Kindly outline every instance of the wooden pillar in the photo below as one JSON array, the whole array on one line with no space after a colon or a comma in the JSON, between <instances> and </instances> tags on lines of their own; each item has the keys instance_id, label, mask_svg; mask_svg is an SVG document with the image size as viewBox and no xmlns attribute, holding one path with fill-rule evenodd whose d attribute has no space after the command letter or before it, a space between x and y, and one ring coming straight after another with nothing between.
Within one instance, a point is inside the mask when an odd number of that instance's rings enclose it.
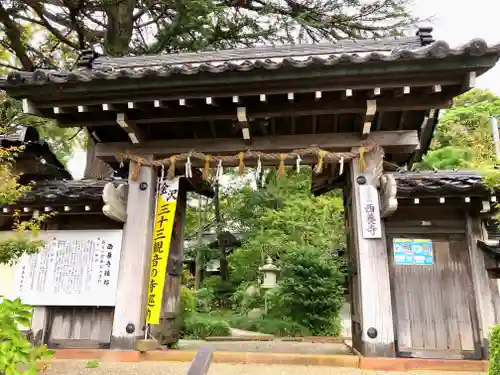
<instances>
[{"instance_id":1,"label":"wooden pillar","mask_svg":"<svg viewBox=\"0 0 500 375\"><path fill-rule=\"evenodd\" d=\"M147 293L147 286L149 275L149 262L151 254L153 222L157 175L153 168L143 166L140 170L138 177L134 182L129 176L129 188L127 208L127 221L124 225L118 283L111 341L111 348L134 349L136 340L144 337L145 316ZM135 167L135 163L130 162L130 172Z\"/></svg>"},{"instance_id":2,"label":"wooden pillar","mask_svg":"<svg viewBox=\"0 0 500 375\"><path fill-rule=\"evenodd\" d=\"M184 227L186 214L187 198L187 182L185 178L181 178L179 184L179 189L173 230L168 259L166 278L163 291L162 305L159 325L151 326L151 333L157 339L160 344L165 345L176 343L180 337L180 306L181 280L183 265L184 239Z\"/></svg>"},{"instance_id":3,"label":"wooden pillar","mask_svg":"<svg viewBox=\"0 0 500 375\"><path fill-rule=\"evenodd\" d=\"M489 276L485 266L485 262L484 253L477 247L477 240L486 240L486 234L479 217L468 213L466 216L466 228L471 268L472 279L479 323L479 331L483 358L487 359L489 356L489 334L490 328L496 324L495 310Z\"/></svg>"},{"instance_id":4,"label":"wooden pillar","mask_svg":"<svg viewBox=\"0 0 500 375\"><path fill-rule=\"evenodd\" d=\"M378 212L380 205L379 194L374 189L378 182L375 177L374 172L382 158L382 152L377 150L364 155L365 168L362 170L358 159L351 161L349 171L348 190L346 203L348 214L351 257L354 275L351 285L353 298L353 346L362 355L372 357L395 357L393 317L390 288L388 254L383 220L375 220L373 228L367 228L366 223L374 217L369 215L368 211L373 207Z\"/></svg>"}]
</instances>

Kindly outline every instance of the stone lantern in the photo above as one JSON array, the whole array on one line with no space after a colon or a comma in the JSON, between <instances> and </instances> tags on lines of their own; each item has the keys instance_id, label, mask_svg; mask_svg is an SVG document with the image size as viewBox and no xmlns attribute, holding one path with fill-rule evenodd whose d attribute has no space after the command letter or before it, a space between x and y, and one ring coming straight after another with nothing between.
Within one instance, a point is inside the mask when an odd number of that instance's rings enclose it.
<instances>
[{"instance_id":1,"label":"stone lantern","mask_svg":"<svg viewBox=\"0 0 500 375\"><path fill-rule=\"evenodd\" d=\"M263 281L261 285L259 286L263 289L271 289L276 287L277 283L277 275L279 272L279 268L275 266L272 262L272 258L268 257L265 265L259 268L259 270L263 275Z\"/></svg>"}]
</instances>

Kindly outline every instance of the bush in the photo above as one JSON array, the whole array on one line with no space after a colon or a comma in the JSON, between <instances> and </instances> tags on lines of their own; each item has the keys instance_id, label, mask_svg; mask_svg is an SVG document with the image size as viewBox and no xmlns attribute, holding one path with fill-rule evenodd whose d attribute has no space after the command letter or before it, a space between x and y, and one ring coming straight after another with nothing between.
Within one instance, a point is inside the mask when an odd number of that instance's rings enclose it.
<instances>
[{"instance_id":1,"label":"bush","mask_svg":"<svg viewBox=\"0 0 500 375\"><path fill-rule=\"evenodd\" d=\"M247 282L240 284L234 293L231 297L231 303L234 310L244 314L255 308L264 308L264 300L262 294L260 293L259 286L254 282ZM248 294L249 288L253 288L255 292L254 294Z\"/></svg>"},{"instance_id":2,"label":"bush","mask_svg":"<svg viewBox=\"0 0 500 375\"><path fill-rule=\"evenodd\" d=\"M0 374L11 375L17 375L23 373L19 368L24 368L27 374L37 374L36 360L52 358L54 352L47 349L46 345L35 347L29 342L23 333L19 330L18 325L29 326L31 321L32 307L22 304L20 298L13 301L6 299L2 299L0 295Z\"/></svg>"},{"instance_id":3,"label":"bush","mask_svg":"<svg viewBox=\"0 0 500 375\"><path fill-rule=\"evenodd\" d=\"M301 337L310 335L310 331L305 327L295 322L284 319L273 319L264 317L257 319L252 319L246 316L233 316L230 321L231 326L239 329L273 335L279 337Z\"/></svg>"},{"instance_id":4,"label":"bush","mask_svg":"<svg viewBox=\"0 0 500 375\"><path fill-rule=\"evenodd\" d=\"M196 311L203 313L207 313L215 309L216 309L215 296L212 289L206 288L202 288L196 291Z\"/></svg>"},{"instance_id":5,"label":"bush","mask_svg":"<svg viewBox=\"0 0 500 375\"><path fill-rule=\"evenodd\" d=\"M281 275L277 290L273 294L269 311L270 315L276 318L285 316L309 329L313 335L331 335L338 334L338 324L335 323L344 302L344 290L343 286L345 277L342 271L342 261L333 254L311 247L299 247L289 250L283 263Z\"/></svg>"},{"instance_id":6,"label":"bush","mask_svg":"<svg viewBox=\"0 0 500 375\"><path fill-rule=\"evenodd\" d=\"M490 355L489 368L488 375L500 375L500 325L496 325L491 331L490 336Z\"/></svg>"},{"instance_id":7,"label":"bush","mask_svg":"<svg viewBox=\"0 0 500 375\"><path fill-rule=\"evenodd\" d=\"M205 314L194 313L190 315L183 321L182 334L184 338L193 339L204 339L211 336L230 336L230 326L226 321L220 318Z\"/></svg>"},{"instance_id":8,"label":"bush","mask_svg":"<svg viewBox=\"0 0 500 375\"><path fill-rule=\"evenodd\" d=\"M211 290L213 294L214 298L212 305L212 309L223 309L230 308L231 304L231 295L235 292L236 288L232 282L228 281L224 281L220 279L220 276L215 275L207 278L203 283L203 287Z\"/></svg>"},{"instance_id":9,"label":"bush","mask_svg":"<svg viewBox=\"0 0 500 375\"><path fill-rule=\"evenodd\" d=\"M196 311L196 298L194 292L190 289L182 285L181 290L180 298L181 308L181 317L185 318L186 317Z\"/></svg>"}]
</instances>

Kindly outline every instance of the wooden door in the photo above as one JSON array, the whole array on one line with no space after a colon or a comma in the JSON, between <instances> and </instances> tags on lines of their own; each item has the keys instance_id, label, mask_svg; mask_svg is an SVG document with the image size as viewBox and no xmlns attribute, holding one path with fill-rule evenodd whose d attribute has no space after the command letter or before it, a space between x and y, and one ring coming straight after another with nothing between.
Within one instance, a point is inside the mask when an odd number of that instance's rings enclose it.
<instances>
[{"instance_id":1,"label":"wooden door","mask_svg":"<svg viewBox=\"0 0 500 375\"><path fill-rule=\"evenodd\" d=\"M409 236L389 236L388 242L391 266L391 285L393 302L397 355L408 357L439 358L457 358L480 359L481 354L474 294L472 285L468 247L465 235L421 235L413 234ZM432 241L433 253L433 265L407 265L395 264L393 245L394 238L421 239L428 239Z\"/></svg>"}]
</instances>

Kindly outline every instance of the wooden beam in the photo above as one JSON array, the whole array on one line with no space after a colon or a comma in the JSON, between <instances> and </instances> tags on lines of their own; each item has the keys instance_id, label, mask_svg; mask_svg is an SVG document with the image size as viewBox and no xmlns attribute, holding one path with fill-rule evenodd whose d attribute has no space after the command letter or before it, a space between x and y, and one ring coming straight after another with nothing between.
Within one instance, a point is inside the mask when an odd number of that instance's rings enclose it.
<instances>
[{"instance_id":1,"label":"wooden beam","mask_svg":"<svg viewBox=\"0 0 500 375\"><path fill-rule=\"evenodd\" d=\"M141 143L143 140L142 132L133 121L129 120L126 113L118 113L116 123L121 127L127 132L129 137L132 142L132 143L137 144Z\"/></svg>"},{"instance_id":2,"label":"wooden beam","mask_svg":"<svg viewBox=\"0 0 500 375\"><path fill-rule=\"evenodd\" d=\"M463 90L469 90L475 87L476 83L476 79L477 75L475 71L471 71L466 74L463 85Z\"/></svg>"},{"instance_id":3,"label":"wooden beam","mask_svg":"<svg viewBox=\"0 0 500 375\"><path fill-rule=\"evenodd\" d=\"M409 86L405 86L400 88L399 88L395 90L394 94L397 98L398 97L406 95L409 95L411 91L411 87Z\"/></svg>"},{"instance_id":4,"label":"wooden beam","mask_svg":"<svg viewBox=\"0 0 500 375\"><path fill-rule=\"evenodd\" d=\"M23 100L22 98L22 107L23 113L28 114L34 115L36 116L40 116L40 112L36 105L28 99L24 98Z\"/></svg>"},{"instance_id":5,"label":"wooden beam","mask_svg":"<svg viewBox=\"0 0 500 375\"><path fill-rule=\"evenodd\" d=\"M367 100L365 117L364 118L363 125L361 131L361 139L366 139L368 136L370 134L373 120L377 111L377 104L376 100Z\"/></svg>"},{"instance_id":6,"label":"wooden beam","mask_svg":"<svg viewBox=\"0 0 500 375\"><path fill-rule=\"evenodd\" d=\"M250 130L245 107L238 107L237 110L237 118L242 132L243 142L246 144L251 144L252 142L252 138L250 132Z\"/></svg>"},{"instance_id":7,"label":"wooden beam","mask_svg":"<svg viewBox=\"0 0 500 375\"><path fill-rule=\"evenodd\" d=\"M366 100L351 97L350 99L340 100L312 100L308 102L303 101L291 103L287 102L276 104L261 102L256 104L246 106L248 116L254 118L301 116L331 114L340 114L355 113L364 114L366 110ZM209 119L218 120L237 120L237 115L233 108L227 107L201 106L196 108L185 108L181 107L169 109L152 108L149 112L134 112L129 114L129 118L139 124L166 123L184 121L205 121ZM410 110L426 110L430 108L449 108L452 104L451 100L438 95L422 98L416 98L409 95L399 98L377 98L377 110L387 112ZM90 126L100 126L113 125L116 120L115 114L106 112L94 113L85 113L66 115L62 114L56 117L61 127Z\"/></svg>"},{"instance_id":8,"label":"wooden beam","mask_svg":"<svg viewBox=\"0 0 500 375\"><path fill-rule=\"evenodd\" d=\"M138 155L153 155L157 157L162 157L184 153L194 150L215 155L233 155L248 148L239 138L223 138L217 139L207 138L200 139L152 141L144 142L140 145L131 145L127 142L109 143L98 143L95 148L96 156L104 160L114 161L117 153L126 151ZM289 152L295 149L307 148L312 146L332 151L347 151L354 147L362 145L363 141L358 133L322 133L313 135L292 135L265 137L254 137L250 150L265 152ZM419 143L417 130L411 131L384 131L370 133L366 140L372 141L385 148L392 153L412 153Z\"/></svg>"}]
</instances>

